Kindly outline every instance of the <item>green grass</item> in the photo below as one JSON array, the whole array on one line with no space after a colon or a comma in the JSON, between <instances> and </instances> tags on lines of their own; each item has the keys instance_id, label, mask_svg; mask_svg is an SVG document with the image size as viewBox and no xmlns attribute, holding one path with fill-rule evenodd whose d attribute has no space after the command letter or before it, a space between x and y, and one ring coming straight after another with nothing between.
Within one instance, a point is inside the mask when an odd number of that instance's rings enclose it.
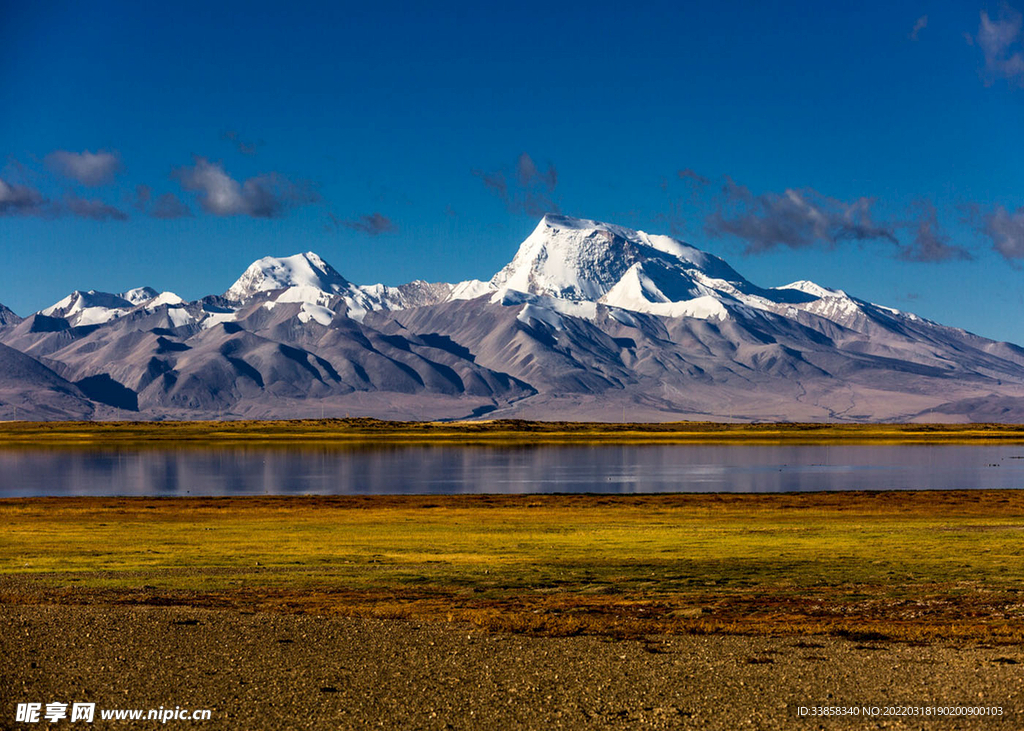
<instances>
[{"instance_id":1,"label":"green grass","mask_svg":"<svg viewBox=\"0 0 1024 731\"><path fill-rule=\"evenodd\" d=\"M193 498L179 499L49 498L0 501L0 601L180 604L240 609L466 620L486 627L552 634L593 633L633 635L655 632L824 633L869 633L910 641L938 638L1017 642L1024 638L1024 493L1011 491L751 495L378 497L374 498Z\"/></svg>"}]
</instances>

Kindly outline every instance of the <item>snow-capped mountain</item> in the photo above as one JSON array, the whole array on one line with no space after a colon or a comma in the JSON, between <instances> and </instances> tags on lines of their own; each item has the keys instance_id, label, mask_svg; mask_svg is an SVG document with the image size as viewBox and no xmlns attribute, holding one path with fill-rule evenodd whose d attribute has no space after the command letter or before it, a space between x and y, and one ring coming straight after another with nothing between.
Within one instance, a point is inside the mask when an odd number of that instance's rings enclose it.
<instances>
[{"instance_id":1,"label":"snow-capped mountain","mask_svg":"<svg viewBox=\"0 0 1024 731\"><path fill-rule=\"evenodd\" d=\"M489 281L502 298L509 291L574 302L591 302L630 311L669 317L690 317L702 319L722 319L739 310L759 310L793 318L800 312L809 312L841 324L862 313L863 306L878 307L848 296L845 292L802 281L779 287L761 288L746 280L722 259L667 236L653 235L619 226L563 216L546 215L520 247L512 261ZM903 315L897 309L881 308L894 315Z\"/></svg>"},{"instance_id":2,"label":"snow-capped mountain","mask_svg":"<svg viewBox=\"0 0 1024 731\"><path fill-rule=\"evenodd\" d=\"M228 418L359 414L393 418L453 418L477 415L620 420L726 419L959 421L1024 419L1024 351L803 280L768 288L749 282L722 259L672 238L594 221L551 215L544 217L505 267L487 281L356 285L313 252L257 260L223 293L187 303L172 293L139 288L116 294L80 290L23 321L0 312L0 342L40 364L39 370L20 366L19 394L32 373L73 415L109 413L110 407L137 409L140 418ZM76 398L96 404L94 413L82 405Z\"/></svg>"},{"instance_id":3,"label":"snow-capped mountain","mask_svg":"<svg viewBox=\"0 0 1024 731\"><path fill-rule=\"evenodd\" d=\"M322 324L328 324L335 314L324 311L334 304L343 303L350 318L361 319L367 311L404 309L408 307L430 305L454 299L470 299L491 290L484 283L474 280L456 284L440 283L429 283L419 280L395 287L381 284L361 286L350 283L313 251L282 258L265 257L255 261L223 295L228 301L246 303L262 293L267 293L267 303L302 303L302 319L315 319Z\"/></svg>"},{"instance_id":4,"label":"snow-capped mountain","mask_svg":"<svg viewBox=\"0 0 1024 731\"><path fill-rule=\"evenodd\" d=\"M353 286L333 268L312 251L283 258L264 257L251 264L233 285L224 294L225 298L234 301L243 302L260 292L296 288L331 296L348 291Z\"/></svg>"},{"instance_id":5,"label":"snow-capped mountain","mask_svg":"<svg viewBox=\"0 0 1024 731\"><path fill-rule=\"evenodd\" d=\"M136 305L121 295L92 290L83 292L76 290L53 305L41 311L41 315L67 320L75 325L91 325L104 323L123 315Z\"/></svg>"},{"instance_id":6,"label":"snow-capped mountain","mask_svg":"<svg viewBox=\"0 0 1024 731\"><path fill-rule=\"evenodd\" d=\"M117 295L133 305L139 305L150 301L157 297L160 293L150 287L145 286L132 289ZM168 295L173 293L164 293Z\"/></svg>"},{"instance_id":7,"label":"snow-capped mountain","mask_svg":"<svg viewBox=\"0 0 1024 731\"><path fill-rule=\"evenodd\" d=\"M149 287L140 287L116 294L92 290L82 292L77 290L51 306L41 310L38 314L48 317L63 320L73 327L80 327L104 324L132 313L143 311L150 312L164 305L175 309L184 308L184 300L172 292L159 292ZM188 320L182 314L170 316L173 326L184 324Z\"/></svg>"},{"instance_id":8,"label":"snow-capped mountain","mask_svg":"<svg viewBox=\"0 0 1024 731\"><path fill-rule=\"evenodd\" d=\"M650 235L618 226L564 216L546 215L520 247L512 261L490 280L496 290L510 290L575 301L599 302L616 306L622 302L629 304L676 302L709 294L714 283L721 282L734 289L753 288L723 260L665 236Z\"/></svg>"}]
</instances>

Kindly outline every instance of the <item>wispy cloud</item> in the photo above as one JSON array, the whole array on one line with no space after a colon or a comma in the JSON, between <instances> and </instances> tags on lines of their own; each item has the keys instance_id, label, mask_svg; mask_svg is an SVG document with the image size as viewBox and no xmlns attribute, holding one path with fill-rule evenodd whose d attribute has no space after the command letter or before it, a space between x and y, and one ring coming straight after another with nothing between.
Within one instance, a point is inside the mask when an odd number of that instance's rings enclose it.
<instances>
[{"instance_id":1,"label":"wispy cloud","mask_svg":"<svg viewBox=\"0 0 1024 731\"><path fill-rule=\"evenodd\" d=\"M762 253L781 247L800 249L817 245L831 247L842 241L862 241L882 239L898 244L893 225L874 221L872 211L875 199L865 197L846 202L825 196L812 189L788 189L782 194L770 192L755 196L745 187L727 178L717 208L707 219L705 225L707 232L714 236L731 236L745 242L745 253Z\"/></svg>"},{"instance_id":2,"label":"wispy cloud","mask_svg":"<svg viewBox=\"0 0 1024 731\"><path fill-rule=\"evenodd\" d=\"M122 168L119 153L101 151L94 153L89 151L73 152L62 150L58 150L46 155L45 162L48 167L59 175L76 181L86 186L97 186L110 183Z\"/></svg>"},{"instance_id":3,"label":"wispy cloud","mask_svg":"<svg viewBox=\"0 0 1024 731\"><path fill-rule=\"evenodd\" d=\"M136 186L134 197L131 204L137 211L145 212L152 197L152 188L144 184L140 184Z\"/></svg>"},{"instance_id":4,"label":"wispy cloud","mask_svg":"<svg viewBox=\"0 0 1024 731\"><path fill-rule=\"evenodd\" d=\"M271 218L280 216L293 207L318 201L319 197L308 183L295 183L277 173L264 174L239 182L227 174L220 163L212 163L204 157L196 157L193 166L179 168L171 174L185 190L198 193L201 207L207 212L219 216L244 215L259 218Z\"/></svg>"},{"instance_id":5,"label":"wispy cloud","mask_svg":"<svg viewBox=\"0 0 1024 731\"><path fill-rule=\"evenodd\" d=\"M937 211L934 205L926 201L919 201L915 206L919 212L917 220L911 224L914 228L914 241L909 244L900 243L897 258L904 261L928 263L929 262L942 262L954 260L970 260L974 258L970 251L961 246L950 244L948 236L942 231L938 222Z\"/></svg>"},{"instance_id":6,"label":"wispy cloud","mask_svg":"<svg viewBox=\"0 0 1024 731\"><path fill-rule=\"evenodd\" d=\"M677 176L680 180L687 181L697 186L703 187L709 184L711 180L689 168L687 168L677 171Z\"/></svg>"},{"instance_id":7,"label":"wispy cloud","mask_svg":"<svg viewBox=\"0 0 1024 731\"><path fill-rule=\"evenodd\" d=\"M555 200L554 195L558 180L557 172L554 166L550 163L542 170L525 151L518 158L512 170L504 169L492 172L474 170L473 175L479 177L486 187L503 201L509 211L538 217L548 213L559 213L560 209Z\"/></svg>"},{"instance_id":8,"label":"wispy cloud","mask_svg":"<svg viewBox=\"0 0 1024 731\"><path fill-rule=\"evenodd\" d=\"M136 210L153 218L162 219L171 219L187 217L192 217L192 212L174 193L163 193L154 199L152 190L149 185L141 184L136 187L135 196L132 205Z\"/></svg>"},{"instance_id":9,"label":"wispy cloud","mask_svg":"<svg viewBox=\"0 0 1024 731\"><path fill-rule=\"evenodd\" d=\"M912 30L908 38L913 41L918 41L920 32L926 28L928 23L928 15L922 15L916 20Z\"/></svg>"},{"instance_id":10,"label":"wispy cloud","mask_svg":"<svg viewBox=\"0 0 1024 731\"><path fill-rule=\"evenodd\" d=\"M343 220L332 214L328 214L335 227L344 228L364 233L371 236L376 236L384 234L397 232L398 226L390 219L377 211L351 220Z\"/></svg>"},{"instance_id":11,"label":"wispy cloud","mask_svg":"<svg viewBox=\"0 0 1024 731\"><path fill-rule=\"evenodd\" d=\"M993 249L1009 261L1024 259L1024 207L1019 208L1014 211L997 204L990 212L982 213L975 208L972 212L972 216L981 232L992 240Z\"/></svg>"},{"instance_id":12,"label":"wispy cloud","mask_svg":"<svg viewBox=\"0 0 1024 731\"><path fill-rule=\"evenodd\" d=\"M883 241L893 245L892 255L903 262L933 263L975 259L974 253L965 246L952 243L949 235L941 228L937 209L929 200L914 201L908 216L899 219L876 215L874 198L862 197L846 201L827 196L811 188L787 189L783 193L769 192L756 195L743 185L726 176L722 185L711 185L711 179L689 169L678 171L677 176L689 189L688 194L672 194L666 180L660 185L668 194L668 210L657 218L668 225L673 235L684 236L688 231L688 221L703 221L705 233L715 237L731 237L744 243L744 254L759 254L778 249L833 248L844 242ZM972 208L974 220L981 221L981 214Z\"/></svg>"},{"instance_id":13,"label":"wispy cloud","mask_svg":"<svg viewBox=\"0 0 1024 731\"><path fill-rule=\"evenodd\" d=\"M0 179L0 215L6 216L23 215L42 215L47 202L46 198L36 189L30 186L10 182Z\"/></svg>"},{"instance_id":14,"label":"wispy cloud","mask_svg":"<svg viewBox=\"0 0 1024 731\"><path fill-rule=\"evenodd\" d=\"M1021 13L1005 3L1000 8L998 16L993 20L984 9L980 14L980 24L976 37L967 39L976 43L984 55L985 65L984 77L986 85L990 85L998 79L1004 79L1024 86L1024 53L1021 48L1023 18Z\"/></svg>"},{"instance_id":15,"label":"wispy cloud","mask_svg":"<svg viewBox=\"0 0 1024 731\"><path fill-rule=\"evenodd\" d=\"M86 199L70 193L66 194L62 200L52 200L30 185L0 179L0 216L38 216L50 219L69 216L99 221L125 221L129 219L128 214L116 207L97 199Z\"/></svg>"},{"instance_id":16,"label":"wispy cloud","mask_svg":"<svg viewBox=\"0 0 1024 731\"><path fill-rule=\"evenodd\" d=\"M167 220L172 219L192 217L192 212L175 194L167 192L162 194L155 199L149 211L149 215L154 218Z\"/></svg>"},{"instance_id":17,"label":"wispy cloud","mask_svg":"<svg viewBox=\"0 0 1024 731\"><path fill-rule=\"evenodd\" d=\"M228 130L222 134L222 139L231 142L241 154L249 156L255 155L260 147L264 146L265 142L261 139L254 141L246 141L236 130Z\"/></svg>"},{"instance_id":18,"label":"wispy cloud","mask_svg":"<svg viewBox=\"0 0 1024 731\"><path fill-rule=\"evenodd\" d=\"M115 207L97 199L86 199L71 195L67 195L63 202L63 207L73 216L99 221L127 221L129 217L126 213Z\"/></svg>"}]
</instances>

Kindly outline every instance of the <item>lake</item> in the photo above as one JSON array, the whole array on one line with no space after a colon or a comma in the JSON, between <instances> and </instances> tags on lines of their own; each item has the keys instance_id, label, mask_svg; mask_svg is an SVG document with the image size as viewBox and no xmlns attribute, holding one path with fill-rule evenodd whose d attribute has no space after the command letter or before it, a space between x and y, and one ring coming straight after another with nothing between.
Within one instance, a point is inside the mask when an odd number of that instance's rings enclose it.
<instances>
[{"instance_id":1,"label":"lake","mask_svg":"<svg viewBox=\"0 0 1024 731\"><path fill-rule=\"evenodd\" d=\"M776 446L694 445L477 447L473 446L410 446L354 449L325 447L115 449L111 450L43 449L0 450L0 497L91 495L95 496L274 495L331 494L335 495L583 492L608 493L705 492L784 492L788 491L1024 488L1024 445Z\"/></svg>"}]
</instances>

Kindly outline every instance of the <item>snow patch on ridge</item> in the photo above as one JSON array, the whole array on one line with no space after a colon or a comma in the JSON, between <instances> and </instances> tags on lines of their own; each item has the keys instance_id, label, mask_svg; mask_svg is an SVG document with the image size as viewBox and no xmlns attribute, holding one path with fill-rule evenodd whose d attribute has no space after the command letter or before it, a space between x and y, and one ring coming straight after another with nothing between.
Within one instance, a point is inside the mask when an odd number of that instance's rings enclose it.
<instances>
[{"instance_id":1,"label":"snow patch on ridge","mask_svg":"<svg viewBox=\"0 0 1024 731\"><path fill-rule=\"evenodd\" d=\"M728 309L714 292L703 287L698 287L706 293L690 299L673 301L665 295L653 280L645 274L641 263L632 266L618 283L601 298L600 302L609 306L642 313L652 314L665 317L691 317L699 319L726 319L729 315Z\"/></svg>"},{"instance_id":2,"label":"snow patch on ridge","mask_svg":"<svg viewBox=\"0 0 1024 731\"><path fill-rule=\"evenodd\" d=\"M177 306L185 304L184 299L174 293L169 291L165 291L144 302L146 309L154 309L162 305Z\"/></svg>"},{"instance_id":3,"label":"snow patch on ridge","mask_svg":"<svg viewBox=\"0 0 1024 731\"><path fill-rule=\"evenodd\" d=\"M475 279L460 282L452 286L451 294L447 300L472 300L490 293L494 291L494 287L491 283Z\"/></svg>"},{"instance_id":4,"label":"snow patch on ridge","mask_svg":"<svg viewBox=\"0 0 1024 731\"><path fill-rule=\"evenodd\" d=\"M542 322L557 330L564 329L563 316L592 321L597 319L597 303L589 302L578 302L511 290L492 294L491 302L508 307L522 306L517 318L520 322L528 323L532 320Z\"/></svg>"},{"instance_id":5,"label":"snow patch on ridge","mask_svg":"<svg viewBox=\"0 0 1024 731\"><path fill-rule=\"evenodd\" d=\"M303 301L300 312L296 316L301 322L306 323L313 320L322 325L326 326L330 325L336 313L326 307L313 304Z\"/></svg>"},{"instance_id":6,"label":"snow patch on ridge","mask_svg":"<svg viewBox=\"0 0 1024 731\"><path fill-rule=\"evenodd\" d=\"M168 307L166 314L173 327L182 327L195 321L193 317L186 309L179 307Z\"/></svg>"},{"instance_id":7,"label":"snow patch on ridge","mask_svg":"<svg viewBox=\"0 0 1024 731\"><path fill-rule=\"evenodd\" d=\"M200 327L204 330L209 329L219 324L229 322L233 322L237 320L237 312L228 312L224 313L218 312L207 313L207 315L201 322Z\"/></svg>"},{"instance_id":8,"label":"snow patch on ridge","mask_svg":"<svg viewBox=\"0 0 1024 731\"><path fill-rule=\"evenodd\" d=\"M326 307L335 296L314 286L306 285L296 285L284 290L274 300L280 303L300 303Z\"/></svg>"}]
</instances>

